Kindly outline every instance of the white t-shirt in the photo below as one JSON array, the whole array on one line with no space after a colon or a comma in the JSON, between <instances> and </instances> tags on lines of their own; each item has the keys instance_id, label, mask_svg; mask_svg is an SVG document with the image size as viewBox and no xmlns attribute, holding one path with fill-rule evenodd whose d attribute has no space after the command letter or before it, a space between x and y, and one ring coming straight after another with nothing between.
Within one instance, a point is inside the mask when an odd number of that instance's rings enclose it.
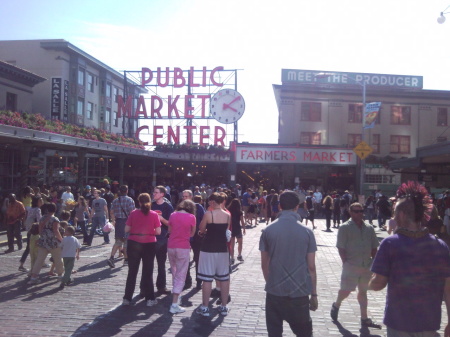
<instances>
[{"instance_id":1,"label":"white t-shirt","mask_svg":"<svg viewBox=\"0 0 450 337\"><path fill-rule=\"evenodd\" d=\"M72 193L70 192L64 192L61 197L61 198L63 201L62 205L63 204L64 206L66 202L69 198L70 199L74 200L74 197Z\"/></svg>"},{"instance_id":2,"label":"white t-shirt","mask_svg":"<svg viewBox=\"0 0 450 337\"><path fill-rule=\"evenodd\" d=\"M76 251L81 248L81 245L76 237L72 236L65 236L62 241L61 246L62 250L61 257L75 257L76 255Z\"/></svg>"}]
</instances>

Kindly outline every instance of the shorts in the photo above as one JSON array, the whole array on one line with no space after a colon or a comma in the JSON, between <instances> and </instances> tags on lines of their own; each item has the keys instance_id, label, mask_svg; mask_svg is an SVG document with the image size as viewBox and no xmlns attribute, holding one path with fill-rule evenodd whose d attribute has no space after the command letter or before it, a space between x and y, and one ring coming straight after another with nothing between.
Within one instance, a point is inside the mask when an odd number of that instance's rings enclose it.
<instances>
[{"instance_id":1,"label":"shorts","mask_svg":"<svg viewBox=\"0 0 450 337\"><path fill-rule=\"evenodd\" d=\"M198 267L197 279L208 282L212 282L214 279L218 281L228 281L230 269L229 264L229 252L212 253L200 251Z\"/></svg>"},{"instance_id":2,"label":"shorts","mask_svg":"<svg viewBox=\"0 0 450 337\"><path fill-rule=\"evenodd\" d=\"M115 221L115 239L124 239L125 237L125 232L126 220L128 219L122 218L116 218Z\"/></svg>"},{"instance_id":3,"label":"shorts","mask_svg":"<svg viewBox=\"0 0 450 337\"><path fill-rule=\"evenodd\" d=\"M309 210L309 215L306 219L313 221L314 221L315 217L315 211L313 210Z\"/></svg>"},{"instance_id":4,"label":"shorts","mask_svg":"<svg viewBox=\"0 0 450 337\"><path fill-rule=\"evenodd\" d=\"M368 284L371 278L372 274L369 268L355 266L348 263L344 263L342 272L341 276L341 280L340 289L344 291L354 291L358 285L358 290L363 291L368 291Z\"/></svg>"},{"instance_id":5,"label":"shorts","mask_svg":"<svg viewBox=\"0 0 450 337\"><path fill-rule=\"evenodd\" d=\"M243 236L242 231L239 227L239 230L233 230L232 233L232 237L238 238L242 238Z\"/></svg>"}]
</instances>

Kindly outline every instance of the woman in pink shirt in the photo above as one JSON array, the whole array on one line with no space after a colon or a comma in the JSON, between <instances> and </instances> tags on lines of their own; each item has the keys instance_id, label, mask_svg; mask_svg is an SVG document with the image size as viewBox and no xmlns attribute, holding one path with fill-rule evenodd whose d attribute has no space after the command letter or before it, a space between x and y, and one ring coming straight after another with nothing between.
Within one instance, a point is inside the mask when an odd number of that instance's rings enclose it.
<instances>
[{"instance_id":1,"label":"woman in pink shirt","mask_svg":"<svg viewBox=\"0 0 450 337\"><path fill-rule=\"evenodd\" d=\"M172 304L169 310L172 314L183 312L186 310L178 305L178 301L179 295L184 288L187 271L189 267L190 255L190 238L194 236L196 229L196 218L194 215L196 210L195 205L192 201L187 199L180 202L175 212L171 214L168 224L168 230L170 234L168 242L168 256L171 268L173 284L172 295L173 293L173 299Z\"/></svg>"},{"instance_id":2,"label":"woman in pink shirt","mask_svg":"<svg viewBox=\"0 0 450 337\"><path fill-rule=\"evenodd\" d=\"M141 291L144 295L147 302L147 306L152 306L156 304L153 281L153 267L156 250L156 235L161 234L161 224L158 214L151 210L151 199L149 193L141 193L138 198L141 207L131 212L126 222L125 233L129 233L127 245L128 261L128 274L126 282L125 294L123 298L123 305L130 305L135 288L137 275L139 268L140 262L142 259L142 278L145 282L142 282Z\"/></svg>"}]
</instances>

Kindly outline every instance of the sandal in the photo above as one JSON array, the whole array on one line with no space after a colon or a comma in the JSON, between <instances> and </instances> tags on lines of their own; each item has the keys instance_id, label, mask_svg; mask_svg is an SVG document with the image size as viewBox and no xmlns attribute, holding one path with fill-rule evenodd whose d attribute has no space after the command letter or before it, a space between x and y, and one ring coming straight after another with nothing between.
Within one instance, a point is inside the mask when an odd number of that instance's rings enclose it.
<instances>
[{"instance_id":1,"label":"sandal","mask_svg":"<svg viewBox=\"0 0 450 337\"><path fill-rule=\"evenodd\" d=\"M369 328L369 327L371 328L382 329L382 326L379 324L378 324L370 318L365 318L367 319L361 319L361 326Z\"/></svg>"}]
</instances>

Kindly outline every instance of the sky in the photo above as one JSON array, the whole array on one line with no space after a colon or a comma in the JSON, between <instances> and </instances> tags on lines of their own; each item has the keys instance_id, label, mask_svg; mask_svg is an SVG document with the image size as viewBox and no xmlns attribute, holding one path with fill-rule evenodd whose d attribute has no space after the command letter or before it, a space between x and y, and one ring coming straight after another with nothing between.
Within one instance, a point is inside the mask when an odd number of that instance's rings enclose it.
<instances>
[{"instance_id":1,"label":"sky","mask_svg":"<svg viewBox=\"0 0 450 337\"><path fill-rule=\"evenodd\" d=\"M262 143L278 143L278 112L272 85L281 83L281 68L408 75L424 76L424 89L450 90L450 13L446 23L439 25L436 20L441 11L450 5L450 0L380 0L376 1L360 0L280 0L276 1L256 0L229 0L225 1L207 0L84 0L72 1L50 0L17 0L13 1L0 1L0 12L2 19L1 40L42 39L64 39L118 71L163 67L197 68L222 66L226 69L239 69L237 89L245 98L246 112L239 122L239 142Z\"/></svg>"}]
</instances>

